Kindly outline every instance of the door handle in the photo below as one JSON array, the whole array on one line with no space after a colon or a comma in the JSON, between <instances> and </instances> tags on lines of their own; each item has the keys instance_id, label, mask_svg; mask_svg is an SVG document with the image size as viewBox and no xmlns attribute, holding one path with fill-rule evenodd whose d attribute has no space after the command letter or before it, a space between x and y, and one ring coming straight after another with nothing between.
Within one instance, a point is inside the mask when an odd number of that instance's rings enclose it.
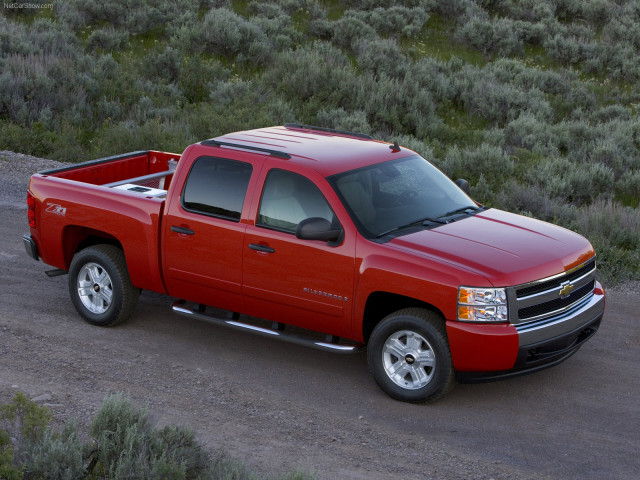
<instances>
[{"instance_id":1,"label":"door handle","mask_svg":"<svg viewBox=\"0 0 640 480\"><path fill-rule=\"evenodd\" d=\"M190 235L194 235L195 233L194 231L188 228L175 226L171 226L171 231L179 234Z\"/></svg>"},{"instance_id":2,"label":"door handle","mask_svg":"<svg viewBox=\"0 0 640 480\"><path fill-rule=\"evenodd\" d=\"M274 253L275 249L266 245L250 243L249 246L250 249L255 250L259 252L270 253Z\"/></svg>"}]
</instances>

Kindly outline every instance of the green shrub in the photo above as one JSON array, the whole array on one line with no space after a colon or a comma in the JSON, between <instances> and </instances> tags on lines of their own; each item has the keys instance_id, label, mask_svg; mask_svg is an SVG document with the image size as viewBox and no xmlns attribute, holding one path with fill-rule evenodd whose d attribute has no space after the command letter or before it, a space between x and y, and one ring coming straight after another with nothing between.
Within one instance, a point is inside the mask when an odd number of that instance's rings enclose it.
<instances>
[{"instance_id":1,"label":"green shrub","mask_svg":"<svg viewBox=\"0 0 640 480\"><path fill-rule=\"evenodd\" d=\"M568 202L574 202L578 205L591 202L592 200L601 196L606 198L610 196L613 190L614 182L614 172L606 166L600 163L590 163L586 165L577 165L565 158L548 158L543 161L534 169L528 172L525 176L530 183L540 185L549 197L561 198Z\"/></svg>"},{"instance_id":2,"label":"green shrub","mask_svg":"<svg viewBox=\"0 0 640 480\"><path fill-rule=\"evenodd\" d=\"M116 393L105 396L102 407L91 423L89 429L89 433L96 441L96 455L99 462L106 466L117 464L122 452L133 446L142 446L144 437L150 434L153 426L148 416L146 408L136 408L130 400L121 393Z\"/></svg>"},{"instance_id":3,"label":"green shrub","mask_svg":"<svg viewBox=\"0 0 640 480\"><path fill-rule=\"evenodd\" d=\"M469 147L464 149L460 149L456 146L450 147L447 151L441 167L445 173L452 178L464 178L470 181L475 181L479 179L481 175L493 186L501 185L505 180L512 176L515 168L513 161L501 148L484 143L475 148Z\"/></svg>"},{"instance_id":4,"label":"green shrub","mask_svg":"<svg viewBox=\"0 0 640 480\"><path fill-rule=\"evenodd\" d=\"M375 40L377 36L375 29L360 19L352 16L344 16L338 20L326 24L326 28L331 32L333 44L343 49L350 50L354 48L356 42Z\"/></svg>"},{"instance_id":5,"label":"green shrub","mask_svg":"<svg viewBox=\"0 0 640 480\"><path fill-rule=\"evenodd\" d=\"M313 44L303 46L292 52L285 52L278 55L270 69L266 71L263 78L268 86L278 92L286 98L302 101L314 101L319 106L328 104L333 105L348 104L353 98L353 91L356 83L355 70L347 56L339 49L325 42L314 42Z\"/></svg>"},{"instance_id":6,"label":"green shrub","mask_svg":"<svg viewBox=\"0 0 640 480\"><path fill-rule=\"evenodd\" d=\"M557 223L567 227L573 224L580 214L577 207L566 202L566 200L551 197L540 185L522 185L511 179L495 195L493 206L507 210L531 216L545 221Z\"/></svg>"},{"instance_id":7,"label":"green shrub","mask_svg":"<svg viewBox=\"0 0 640 480\"><path fill-rule=\"evenodd\" d=\"M248 7L250 12L253 11L258 15L251 17L251 22L261 30L269 40L274 49L280 51L302 43L304 39L304 35L294 27L292 17L286 13L282 8L277 5L266 4L255 2L251 2Z\"/></svg>"},{"instance_id":8,"label":"green shrub","mask_svg":"<svg viewBox=\"0 0 640 480\"><path fill-rule=\"evenodd\" d=\"M533 23L542 21L549 22L556 22L555 13L555 6L553 0L521 0L517 2L502 2L499 9L500 14L508 17Z\"/></svg>"},{"instance_id":9,"label":"green shrub","mask_svg":"<svg viewBox=\"0 0 640 480\"><path fill-rule=\"evenodd\" d=\"M470 15L474 14L480 14L483 10L474 0L436 0L433 9L436 13L450 19L456 20L464 14Z\"/></svg>"},{"instance_id":10,"label":"green shrub","mask_svg":"<svg viewBox=\"0 0 640 480\"><path fill-rule=\"evenodd\" d=\"M223 55L230 58L235 57L244 60L251 60L258 63L263 63L269 58L272 48L269 40L263 31L257 25L226 8L213 8L205 15L198 36L194 40L201 44L205 51Z\"/></svg>"},{"instance_id":11,"label":"green shrub","mask_svg":"<svg viewBox=\"0 0 640 480\"><path fill-rule=\"evenodd\" d=\"M513 150L523 148L539 154L548 155L556 155L560 152L557 147L558 143L557 136L549 123L542 121L530 114L523 113L516 119L508 123L504 129L505 143L506 147Z\"/></svg>"},{"instance_id":12,"label":"green shrub","mask_svg":"<svg viewBox=\"0 0 640 480\"><path fill-rule=\"evenodd\" d=\"M183 121L161 120L153 118L139 125L132 121L125 121L107 125L97 132L92 142L90 153L91 157L98 157L111 155L115 152L127 152L139 150L156 149L179 153L183 151L185 147L199 139L194 137L189 127Z\"/></svg>"},{"instance_id":13,"label":"green shrub","mask_svg":"<svg viewBox=\"0 0 640 480\"><path fill-rule=\"evenodd\" d=\"M403 53L396 41L389 39L369 40L360 40L354 44L358 66L364 70L371 73L376 76L385 75L391 77L400 78L406 73L410 63L408 59Z\"/></svg>"},{"instance_id":14,"label":"green shrub","mask_svg":"<svg viewBox=\"0 0 640 480\"><path fill-rule=\"evenodd\" d=\"M557 34L552 37L544 41L543 45L549 57L561 63L568 65L575 65L583 62L590 58L598 55L598 49L595 44L575 36Z\"/></svg>"},{"instance_id":15,"label":"green shrub","mask_svg":"<svg viewBox=\"0 0 640 480\"><path fill-rule=\"evenodd\" d=\"M640 213L637 208L625 207L610 200L595 201L594 203L582 211L582 215L577 218L574 225L576 230L589 238L596 248L598 255L598 265L608 281L615 282L632 279L637 279L640 272L640 238L637 233L640 229Z\"/></svg>"},{"instance_id":16,"label":"green shrub","mask_svg":"<svg viewBox=\"0 0 640 480\"><path fill-rule=\"evenodd\" d=\"M602 28L602 37L605 42L611 45L620 45L629 44L633 46L636 50L640 50L640 27L638 15L639 8L634 13L631 9L633 4L626 5L621 15L614 18Z\"/></svg>"},{"instance_id":17,"label":"green shrub","mask_svg":"<svg viewBox=\"0 0 640 480\"><path fill-rule=\"evenodd\" d=\"M626 205L634 208L638 208L640 203L640 170L634 170L626 173L616 184L616 188L618 196L622 201Z\"/></svg>"},{"instance_id":18,"label":"green shrub","mask_svg":"<svg viewBox=\"0 0 640 480\"><path fill-rule=\"evenodd\" d=\"M179 51L171 46L167 46L163 51L159 53L155 52L151 53L143 58L143 72L146 77L150 79L162 79L171 82L177 82L180 76L181 70L181 56Z\"/></svg>"},{"instance_id":19,"label":"green shrub","mask_svg":"<svg viewBox=\"0 0 640 480\"><path fill-rule=\"evenodd\" d=\"M390 3L386 0L344 0L341 2L345 4L350 8L364 10L370 10L382 7L387 7ZM406 8L416 7L420 7L423 9L428 11L434 8L435 4L435 0L399 0L394 3Z\"/></svg>"},{"instance_id":20,"label":"green shrub","mask_svg":"<svg viewBox=\"0 0 640 480\"><path fill-rule=\"evenodd\" d=\"M189 429L172 426L156 429L149 418L147 409L134 406L130 399L119 393L107 395L100 410L90 425L89 432L96 442L96 447L93 453L92 472L102 475L106 474L111 478L170 478L175 479L198 478L206 472L209 462L209 458L196 441L193 433Z\"/></svg>"},{"instance_id":21,"label":"green shrub","mask_svg":"<svg viewBox=\"0 0 640 480\"><path fill-rule=\"evenodd\" d=\"M23 477L23 469L14 465L14 454L11 439L6 431L0 427L0 478L7 480L21 480Z\"/></svg>"},{"instance_id":22,"label":"green shrub","mask_svg":"<svg viewBox=\"0 0 640 480\"><path fill-rule=\"evenodd\" d=\"M348 112L341 108L318 111L316 124L320 126L342 130L371 134L371 127L367 120L366 113L361 110L350 112Z\"/></svg>"},{"instance_id":23,"label":"green shrub","mask_svg":"<svg viewBox=\"0 0 640 480\"><path fill-rule=\"evenodd\" d=\"M637 85L640 78L640 1L592 0L405 0L392 3L380 0L284 0L232 2L228 0L131 1L57 0L54 11L23 17L0 15L0 137L4 148L50 158L77 160L142 148L161 148L179 152L190 142L236 130L294 121L367 132L387 140L401 139L408 147L427 155L451 175L468 177L480 201L570 226L592 202L612 199L635 208L639 204L640 138ZM603 249L633 252L605 237Z\"/></svg>"},{"instance_id":24,"label":"green shrub","mask_svg":"<svg viewBox=\"0 0 640 480\"><path fill-rule=\"evenodd\" d=\"M115 51L124 49L129 40L129 36L128 32L117 30L112 27L107 27L105 28L99 29L92 32L87 41L87 49L94 50Z\"/></svg>"},{"instance_id":25,"label":"green shrub","mask_svg":"<svg viewBox=\"0 0 640 480\"><path fill-rule=\"evenodd\" d=\"M178 85L182 94L189 103L197 103L209 98L211 84L217 82L227 80L231 74L220 62L204 58L198 55L183 57L178 81Z\"/></svg>"},{"instance_id":26,"label":"green shrub","mask_svg":"<svg viewBox=\"0 0 640 480\"><path fill-rule=\"evenodd\" d=\"M518 118L521 114L526 113L541 120L548 121L553 117L553 111L551 105L543 93L535 87L527 90L519 88L512 84L502 82L488 68L482 69L466 66L452 80L456 95L455 102L460 103L470 115L479 117L496 126L503 126L507 123Z\"/></svg>"},{"instance_id":27,"label":"green shrub","mask_svg":"<svg viewBox=\"0 0 640 480\"><path fill-rule=\"evenodd\" d=\"M31 445L42 441L51 418L51 411L45 407L41 407L27 398L23 393L17 392L13 398L12 403L0 406L0 432L4 432L0 437L5 456L7 456L7 452L12 453L15 464L22 461ZM8 445L7 439L11 439L12 445Z\"/></svg>"},{"instance_id":28,"label":"green shrub","mask_svg":"<svg viewBox=\"0 0 640 480\"><path fill-rule=\"evenodd\" d=\"M10 404L0 406L0 477L4 480L25 480L136 479L140 478L167 479L254 480L258 478L243 465L220 452L212 458L197 441L193 432L187 428L169 425L158 429L149 418L147 409L135 406L130 399L121 393L106 395L102 406L90 425L89 433L95 441L84 444L78 437L76 423L67 423L59 433L49 426L51 416L49 410L32 402L21 393L17 393ZM294 472L278 478L289 480L311 480L317 477L313 474Z\"/></svg>"},{"instance_id":29,"label":"green shrub","mask_svg":"<svg viewBox=\"0 0 640 480\"><path fill-rule=\"evenodd\" d=\"M567 96L576 85L578 77L576 73L571 71L552 71L529 67L520 60L513 59L500 58L485 67L486 70L496 77L500 82L513 84L515 86L526 91L533 89L537 89L546 94Z\"/></svg>"},{"instance_id":30,"label":"green shrub","mask_svg":"<svg viewBox=\"0 0 640 480\"><path fill-rule=\"evenodd\" d=\"M430 92L407 78L401 80L381 75L378 79L371 76L363 76L360 83L357 87L356 100L355 104L363 107L369 122L374 131L391 133L396 132L405 132L421 138L425 136L439 124L440 120L436 113L436 105Z\"/></svg>"},{"instance_id":31,"label":"green shrub","mask_svg":"<svg viewBox=\"0 0 640 480\"><path fill-rule=\"evenodd\" d=\"M599 26L607 22L613 13L613 8L610 1L604 0L554 0L555 8L555 13L559 20L570 22L577 20L585 20L592 25Z\"/></svg>"},{"instance_id":32,"label":"green shrub","mask_svg":"<svg viewBox=\"0 0 640 480\"><path fill-rule=\"evenodd\" d=\"M364 10L349 10L344 13L344 18L352 18L362 22L371 27L380 35L386 36L389 35L412 37L418 34L429 19L429 15L426 10L422 7L409 8L402 6L395 5L387 8L380 7Z\"/></svg>"},{"instance_id":33,"label":"green shrub","mask_svg":"<svg viewBox=\"0 0 640 480\"><path fill-rule=\"evenodd\" d=\"M472 16L464 21L462 25L456 32L456 39L480 51L485 55L511 56L523 53L524 24L520 21L515 21L505 18L484 18Z\"/></svg>"},{"instance_id":34,"label":"green shrub","mask_svg":"<svg viewBox=\"0 0 640 480\"><path fill-rule=\"evenodd\" d=\"M46 130L42 124L37 122L28 127L21 126L6 121L0 123L0 138L2 138L2 145L3 149L20 152L38 157L48 157L55 149L57 135L53 132Z\"/></svg>"},{"instance_id":35,"label":"green shrub","mask_svg":"<svg viewBox=\"0 0 640 480\"><path fill-rule=\"evenodd\" d=\"M45 430L41 440L31 445L26 452L24 462L26 468L24 479L46 479L75 480L83 477L85 473L86 446L78 439L75 424L67 424L60 433L56 432L49 427Z\"/></svg>"},{"instance_id":36,"label":"green shrub","mask_svg":"<svg viewBox=\"0 0 640 480\"><path fill-rule=\"evenodd\" d=\"M409 82L412 82L421 88L429 91L434 101L437 105L444 104L448 106L451 101L455 99L456 95L456 90L451 79L455 74L450 64L431 58L423 58L409 64L405 80Z\"/></svg>"},{"instance_id":37,"label":"green shrub","mask_svg":"<svg viewBox=\"0 0 640 480\"><path fill-rule=\"evenodd\" d=\"M123 28L132 33L145 33L160 26L170 18L181 10L179 3L167 2L156 2L149 0L114 0L107 2L96 0L67 0L56 4L57 16L74 30L79 30L87 26L97 26L110 25ZM195 2L188 3L195 8Z\"/></svg>"}]
</instances>

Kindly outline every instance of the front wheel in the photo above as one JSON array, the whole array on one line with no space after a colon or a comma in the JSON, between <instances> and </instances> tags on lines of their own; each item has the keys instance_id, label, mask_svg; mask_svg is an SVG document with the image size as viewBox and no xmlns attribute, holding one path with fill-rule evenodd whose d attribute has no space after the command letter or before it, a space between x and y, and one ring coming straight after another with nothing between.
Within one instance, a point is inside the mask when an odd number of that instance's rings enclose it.
<instances>
[{"instance_id":1,"label":"front wheel","mask_svg":"<svg viewBox=\"0 0 640 480\"><path fill-rule=\"evenodd\" d=\"M112 326L125 320L131 316L137 305L140 291L131 284L124 255L121 249L111 245L96 245L82 250L75 255L71 263L69 274L69 288L70 296L75 308L86 321L94 325L103 326Z\"/></svg>"},{"instance_id":2,"label":"front wheel","mask_svg":"<svg viewBox=\"0 0 640 480\"><path fill-rule=\"evenodd\" d=\"M388 316L379 323L372 332L368 346L368 362L373 375L380 388L393 398L402 401L418 403L432 402L440 398L450 391L455 384L454 371L443 318L430 310L411 308L398 311Z\"/></svg>"}]
</instances>

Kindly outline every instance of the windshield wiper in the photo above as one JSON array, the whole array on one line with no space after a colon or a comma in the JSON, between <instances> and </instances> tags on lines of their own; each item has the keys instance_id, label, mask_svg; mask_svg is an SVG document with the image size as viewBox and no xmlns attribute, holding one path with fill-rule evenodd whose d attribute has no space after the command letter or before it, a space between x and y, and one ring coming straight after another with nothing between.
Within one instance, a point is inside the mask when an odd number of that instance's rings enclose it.
<instances>
[{"instance_id":1,"label":"windshield wiper","mask_svg":"<svg viewBox=\"0 0 640 480\"><path fill-rule=\"evenodd\" d=\"M413 221L409 223L392 228L377 235L376 238L380 238L392 233L412 227L421 225L425 226L426 222L441 224L446 224L447 222L430 217L426 217L421 219Z\"/></svg>"},{"instance_id":2,"label":"windshield wiper","mask_svg":"<svg viewBox=\"0 0 640 480\"><path fill-rule=\"evenodd\" d=\"M476 212L474 211L480 210L480 207L470 206L466 206L468 207L462 207L452 211L446 213L437 217L438 219L441 218L456 215L454 214L465 213L470 210ZM442 222L445 223L447 222Z\"/></svg>"}]
</instances>

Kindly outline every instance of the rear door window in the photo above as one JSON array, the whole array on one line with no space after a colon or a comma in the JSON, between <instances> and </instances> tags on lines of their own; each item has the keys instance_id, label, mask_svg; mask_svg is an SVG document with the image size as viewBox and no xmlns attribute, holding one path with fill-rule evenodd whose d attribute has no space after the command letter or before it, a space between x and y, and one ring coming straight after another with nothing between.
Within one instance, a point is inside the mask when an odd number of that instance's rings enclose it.
<instances>
[{"instance_id":1,"label":"rear door window","mask_svg":"<svg viewBox=\"0 0 640 480\"><path fill-rule=\"evenodd\" d=\"M239 221L252 171L252 165L248 163L239 161L213 157L200 157L194 162L189 173L181 199L181 203L184 209L192 212Z\"/></svg>"}]
</instances>

